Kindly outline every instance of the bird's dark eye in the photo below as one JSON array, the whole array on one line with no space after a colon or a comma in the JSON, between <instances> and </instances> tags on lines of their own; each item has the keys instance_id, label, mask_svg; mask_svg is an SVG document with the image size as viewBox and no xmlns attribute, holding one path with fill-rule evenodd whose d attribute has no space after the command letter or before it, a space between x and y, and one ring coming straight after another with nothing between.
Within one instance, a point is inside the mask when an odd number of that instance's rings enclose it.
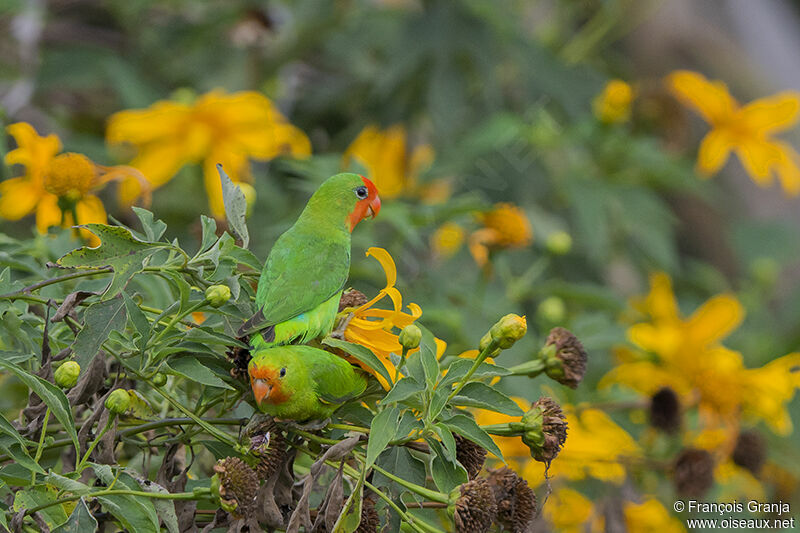
<instances>
[{"instance_id":1,"label":"bird's dark eye","mask_svg":"<svg viewBox=\"0 0 800 533\"><path fill-rule=\"evenodd\" d=\"M363 199L367 198L368 194L368 189L364 186L360 186L355 189L355 193L356 195L359 199Z\"/></svg>"},{"instance_id":2,"label":"bird's dark eye","mask_svg":"<svg viewBox=\"0 0 800 533\"><path fill-rule=\"evenodd\" d=\"M280 378L283 378L286 374L286 368L284 367L285 368L281 368L279 375Z\"/></svg>"}]
</instances>

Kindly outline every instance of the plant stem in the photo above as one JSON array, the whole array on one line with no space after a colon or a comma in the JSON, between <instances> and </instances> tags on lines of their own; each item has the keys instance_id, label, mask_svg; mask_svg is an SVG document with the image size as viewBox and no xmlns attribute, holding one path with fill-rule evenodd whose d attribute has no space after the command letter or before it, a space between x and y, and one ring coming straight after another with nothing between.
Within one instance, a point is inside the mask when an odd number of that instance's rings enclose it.
<instances>
[{"instance_id":1,"label":"plant stem","mask_svg":"<svg viewBox=\"0 0 800 533\"><path fill-rule=\"evenodd\" d=\"M424 497L437 502L445 504L449 504L449 500L446 494L435 491L426 488L403 479L387 471L376 465L373 465L372 468L388 478L394 481L400 485ZM363 458L354 453L354 456L362 462Z\"/></svg>"},{"instance_id":2,"label":"plant stem","mask_svg":"<svg viewBox=\"0 0 800 533\"><path fill-rule=\"evenodd\" d=\"M366 434L369 434L370 430L368 428L347 424L331 423L326 426L332 429L338 429L348 431L353 431Z\"/></svg>"},{"instance_id":3,"label":"plant stem","mask_svg":"<svg viewBox=\"0 0 800 533\"><path fill-rule=\"evenodd\" d=\"M109 489L88 494L80 495L75 495L59 499L27 510L25 514L30 515L49 507L77 500L83 498L94 498L103 496L126 495L139 496L157 499L188 500L197 499L210 494L210 489L200 488L192 492L174 493L168 493L150 492L122 489L113 490Z\"/></svg>"},{"instance_id":4,"label":"plant stem","mask_svg":"<svg viewBox=\"0 0 800 533\"><path fill-rule=\"evenodd\" d=\"M43 450L44 441L46 436L47 428L51 412L49 407L47 407L44 418L43 424L37 449L34 460L37 464L41 457ZM36 472L32 472L31 477L32 485L34 485L36 481Z\"/></svg>"},{"instance_id":5,"label":"plant stem","mask_svg":"<svg viewBox=\"0 0 800 533\"><path fill-rule=\"evenodd\" d=\"M155 429L180 425L192 425L196 423L193 419L189 418L176 417L174 418L168 418L157 421L133 426L119 433L121 436L128 437L136 434ZM241 418L228 418L224 419L200 419L214 425L241 425L247 422L247 419Z\"/></svg>"},{"instance_id":6,"label":"plant stem","mask_svg":"<svg viewBox=\"0 0 800 533\"><path fill-rule=\"evenodd\" d=\"M402 347L402 353L400 362L395 369L394 383L395 381L395 384L398 380L400 372L404 367L406 362L408 353L409 351L407 347Z\"/></svg>"},{"instance_id":7,"label":"plant stem","mask_svg":"<svg viewBox=\"0 0 800 533\"><path fill-rule=\"evenodd\" d=\"M538 358L512 367L508 369L512 374L517 376L521 375L525 375L532 378L544 372L546 367L545 361L541 358Z\"/></svg>"},{"instance_id":8,"label":"plant stem","mask_svg":"<svg viewBox=\"0 0 800 533\"><path fill-rule=\"evenodd\" d=\"M100 440L105 434L113 425L117 415L110 415L107 422L105 426L98 434L92 442L83 457L80 461L76 466L76 471L80 473L83 469L85 464L88 460L90 455L94 450Z\"/></svg>"},{"instance_id":9,"label":"plant stem","mask_svg":"<svg viewBox=\"0 0 800 533\"><path fill-rule=\"evenodd\" d=\"M463 388L483 361L493 352L498 348L498 341L492 340L486 348L482 351L479 354L475 359L472 366L466 375L460 380L459 384L450 394L447 399L449 403Z\"/></svg>"},{"instance_id":10,"label":"plant stem","mask_svg":"<svg viewBox=\"0 0 800 533\"><path fill-rule=\"evenodd\" d=\"M173 316L173 317L167 324L151 341L147 343L145 350L150 347L157 344L159 340L183 318L188 315L207 304L208 300L204 298L204 299L194 304L184 311Z\"/></svg>"},{"instance_id":11,"label":"plant stem","mask_svg":"<svg viewBox=\"0 0 800 533\"><path fill-rule=\"evenodd\" d=\"M29 293L35 290L64 281L100 274L109 273L113 271L110 267L106 267L100 269L84 270L44 280L25 287L16 292L0 295L0 298L14 297L15 295Z\"/></svg>"}]
</instances>

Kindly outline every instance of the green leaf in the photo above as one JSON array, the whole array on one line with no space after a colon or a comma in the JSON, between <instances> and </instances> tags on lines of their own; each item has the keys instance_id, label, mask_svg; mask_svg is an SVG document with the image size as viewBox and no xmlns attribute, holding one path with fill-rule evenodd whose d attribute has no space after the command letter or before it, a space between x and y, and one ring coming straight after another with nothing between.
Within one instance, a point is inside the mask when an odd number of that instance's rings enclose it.
<instances>
[{"instance_id":1,"label":"green leaf","mask_svg":"<svg viewBox=\"0 0 800 533\"><path fill-rule=\"evenodd\" d=\"M31 374L15 364L0 359L0 368L8 370L12 372L50 408L51 412L62 425L75 446L76 451L79 450L78 440L73 417L69 403L62 390L51 383L37 376Z\"/></svg>"},{"instance_id":2,"label":"green leaf","mask_svg":"<svg viewBox=\"0 0 800 533\"><path fill-rule=\"evenodd\" d=\"M393 403L402 401L411 397L424 391L425 387L413 378L409 377L406 377L399 380L380 402L383 405L387 405Z\"/></svg>"},{"instance_id":3,"label":"green leaf","mask_svg":"<svg viewBox=\"0 0 800 533\"><path fill-rule=\"evenodd\" d=\"M248 345L237 339L221 332L216 331L209 327L197 326L190 329L184 336L185 339L199 342L205 344L215 344L225 346L234 346L247 349Z\"/></svg>"},{"instance_id":4,"label":"green leaf","mask_svg":"<svg viewBox=\"0 0 800 533\"><path fill-rule=\"evenodd\" d=\"M373 352L363 346L338 339L328 336L323 339L322 343L329 346L340 349L357 359L382 376L390 385L393 381L385 367Z\"/></svg>"},{"instance_id":5,"label":"green leaf","mask_svg":"<svg viewBox=\"0 0 800 533\"><path fill-rule=\"evenodd\" d=\"M167 224L160 220L155 220L152 212L140 207L132 206L132 209L139 219L147 237L150 242L156 242L162 237L167 228Z\"/></svg>"},{"instance_id":6,"label":"green leaf","mask_svg":"<svg viewBox=\"0 0 800 533\"><path fill-rule=\"evenodd\" d=\"M52 471L47 473L44 479L45 482L61 490L70 492L76 495L84 495L90 493L92 489L87 485L79 481L63 476Z\"/></svg>"},{"instance_id":7,"label":"green leaf","mask_svg":"<svg viewBox=\"0 0 800 533\"><path fill-rule=\"evenodd\" d=\"M436 356L436 347L433 334L426 328L422 328L423 334L420 344L419 356L423 369L428 390L432 390L439 375L439 368Z\"/></svg>"},{"instance_id":8,"label":"green leaf","mask_svg":"<svg viewBox=\"0 0 800 533\"><path fill-rule=\"evenodd\" d=\"M450 387L445 388L438 387L435 391L431 398L428 411L428 416L429 420L435 420L439 415L447 403L447 399L450 393Z\"/></svg>"},{"instance_id":9,"label":"green leaf","mask_svg":"<svg viewBox=\"0 0 800 533\"><path fill-rule=\"evenodd\" d=\"M237 457L241 458L241 454L235 450L231 445L214 440L202 440L197 443L202 445L218 460L228 457Z\"/></svg>"},{"instance_id":10,"label":"green leaf","mask_svg":"<svg viewBox=\"0 0 800 533\"><path fill-rule=\"evenodd\" d=\"M477 407L512 416L521 416L525 413L514 401L504 394L485 384L480 382L470 382L450 401L451 404L461 406Z\"/></svg>"},{"instance_id":11,"label":"green leaf","mask_svg":"<svg viewBox=\"0 0 800 533\"><path fill-rule=\"evenodd\" d=\"M333 533L352 533L356 531L360 525L361 517L363 494L363 486L365 469L361 474L357 484L346 501L338 518L333 528Z\"/></svg>"},{"instance_id":12,"label":"green leaf","mask_svg":"<svg viewBox=\"0 0 800 533\"><path fill-rule=\"evenodd\" d=\"M165 499L154 499L150 500L154 506L159 517L169 533L180 533L180 530L176 513L174 501ZM142 491L161 494L169 494L168 490L162 486L154 482L148 480L136 478Z\"/></svg>"},{"instance_id":13,"label":"green leaf","mask_svg":"<svg viewBox=\"0 0 800 533\"><path fill-rule=\"evenodd\" d=\"M401 478L417 485L424 486L426 478L426 471L425 464L411 453L408 448L401 446L391 446L378 457L376 464L385 470ZM388 486L395 494L399 494L407 490L384 476L379 472L375 472L373 476L373 484L377 486Z\"/></svg>"},{"instance_id":14,"label":"green leaf","mask_svg":"<svg viewBox=\"0 0 800 533\"><path fill-rule=\"evenodd\" d=\"M52 531L52 533L92 533L98 530L98 523L89 510L83 498L81 498L77 503L68 520L63 524Z\"/></svg>"},{"instance_id":15,"label":"green leaf","mask_svg":"<svg viewBox=\"0 0 800 533\"><path fill-rule=\"evenodd\" d=\"M447 452L439 441L430 437L427 441L431 449L430 471L435 484L440 491L449 494L452 489L468 481L468 475L465 469Z\"/></svg>"},{"instance_id":16,"label":"green leaf","mask_svg":"<svg viewBox=\"0 0 800 533\"><path fill-rule=\"evenodd\" d=\"M193 356L183 356L170 359L167 364L174 373L196 382L209 386L234 390L231 386L226 383L207 367L205 366Z\"/></svg>"},{"instance_id":17,"label":"green leaf","mask_svg":"<svg viewBox=\"0 0 800 533\"><path fill-rule=\"evenodd\" d=\"M502 452L488 433L481 429L474 419L466 415L458 414L443 422L450 430L473 442L486 449L500 459L503 460Z\"/></svg>"},{"instance_id":18,"label":"green leaf","mask_svg":"<svg viewBox=\"0 0 800 533\"><path fill-rule=\"evenodd\" d=\"M474 359L459 358L450 363L447 369L447 373L440 383L439 387L446 387L462 379L469 371L473 365ZM484 362L477 367L472 377L476 379L487 377L506 376L512 374L509 370L503 367Z\"/></svg>"},{"instance_id":19,"label":"green leaf","mask_svg":"<svg viewBox=\"0 0 800 533\"><path fill-rule=\"evenodd\" d=\"M107 496L98 496L97 500L101 502L102 506L118 520L126 530L139 533L160 533L159 519L150 498L130 495L109 495ZM129 474L123 473L116 476L111 467L107 465L92 464L95 474L107 487L114 483L115 489L141 490L138 484Z\"/></svg>"},{"instance_id":20,"label":"green leaf","mask_svg":"<svg viewBox=\"0 0 800 533\"><path fill-rule=\"evenodd\" d=\"M127 319L126 315L125 302L120 296L112 299L95 303L89 306L84 313L84 324L72 345L72 349L75 355L75 359L81 367L81 375L83 375L98 352L103 342L107 340L111 332L115 330L121 330L125 327Z\"/></svg>"},{"instance_id":21,"label":"green leaf","mask_svg":"<svg viewBox=\"0 0 800 533\"><path fill-rule=\"evenodd\" d=\"M371 468L377 458L383 451L392 439L395 433L397 427L399 415L399 410L395 407L390 407L378 413L373 420L370 430L369 439L367 445L364 470Z\"/></svg>"},{"instance_id":22,"label":"green leaf","mask_svg":"<svg viewBox=\"0 0 800 533\"><path fill-rule=\"evenodd\" d=\"M118 226L112 226L94 223L81 226L86 228L100 238L101 242L100 246L93 248L86 246L79 248L68 253L57 260L57 264L64 267L87 269L95 269L109 267L113 268L113 278L105 292L106 297L115 296L128 282L134 275L142 270L146 259L161 248L171 246L166 243L147 243L135 238L128 229Z\"/></svg>"},{"instance_id":23,"label":"green leaf","mask_svg":"<svg viewBox=\"0 0 800 533\"><path fill-rule=\"evenodd\" d=\"M13 506L14 511L17 512L23 509L30 509L57 501L59 492L56 487L39 485L28 489L17 491L15 495ZM65 523L68 519L68 514L65 508L65 504L57 504L42 509L39 513L48 527L52 530L58 526Z\"/></svg>"},{"instance_id":24,"label":"green leaf","mask_svg":"<svg viewBox=\"0 0 800 533\"><path fill-rule=\"evenodd\" d=\"M2 450L12 458L16 464L18 464L31 472L35 472L41 474L45 473L44 469L30 456L28 450L8 435L2 434L4 435L0 435L0 450Z\"/></svg>"},{"instance_id":25,"label":"green leaf","mask_svg":"<svg viewBox=\"0 0 800 533\"><path fill-rule=\"evenodd\" d=\"M225 208L226 218L231 228L241 240L243 248L247 248L249 241L249 236L246 221L246 216L247 204L245 196L241 189L230 179L223 169L222 164L217 164L217 169L219 173L222 187L223 202Z\"/></svg>"},{"instance_id":26,"label":"green leaf","mask_svg":"<svg viewBox=\"0 0 800 533\"><path fill-rule=\"evenodd\" d=\"M150 323L141 309L126 292L122 291L122 295L124 302L127 315L140 337L137 343L140 350L143 350L150 337L151 329Z\"/></svg>"},{"instance_id":27,"label":"green leaf","mask_svg":"<svg viewBox=\"0 0 800 533\"><path fill-rule=\"evenodd\" d=\"M23 438L9 421L5 417L1 412L0 415L0 432L10 436L19 443L19 444L23 449L27 446L34 445L33 442Z\"/></svg>"},{"instance_id":28,"label":"green leaf","mask_svg":"<svg viewBox=\"0 0 800 533\"><path fill-rule=\"evenodd\" d=\"M201 214L202 238L200 248L198 252L199 254L207 250L218 238L216 234L217 227L215 219Z\"/></svg>"}]
</instances>

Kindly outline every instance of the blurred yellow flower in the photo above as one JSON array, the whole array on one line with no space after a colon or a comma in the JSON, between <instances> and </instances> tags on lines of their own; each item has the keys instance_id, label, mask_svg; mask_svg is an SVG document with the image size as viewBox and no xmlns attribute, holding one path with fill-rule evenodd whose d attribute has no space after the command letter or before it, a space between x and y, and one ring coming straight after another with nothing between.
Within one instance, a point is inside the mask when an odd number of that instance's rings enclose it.
<instances>
[{"instance_id":1,"label":"blurred yellow flower","mask_svg":"<svg viewBox=\"0 0 800 533\"><path fill-rule=\"evenodd\" d=\"M310 141L302 131L288 122L269 99L257 92L247 91L228 94L221 90L215 90L199 97L192 103L163 100L146 109L120 111L110 118L107 131L107 141L111 144L131 143L138 151L131 164L142 172L155 188L166 184L185 164L202 162L206 189L212 214L218 218L224 215L221 186L216 164L220 163L234 182L251 180L249 159L269 160L285 153L299 157L311 155ZM127 203L137 194L138 184L128 180L121 189L121 199Z\"/></svg>"},{"instance_id":2,"label":"blurred yellow flower","mask_svg":"<svg viewBox=\"0 0 800 533\"><path fill-rule=\"evenodd\" d=\"M623 509L625 524L629 533L677 533L686 531L681 521L677 518L671 515L663 505L657 500L653 498L649 498L638 504L631 502L626 502Z\"/></svg>"},{"instance_id":3,"label":"blurred yellow flower","mask_svg":"<svg viewBox=\"0 0 800 533\"><path fill-rule=\"evenodd\" d=\"M592 502L583 495L575 490L565 487L555 489L543 507L543 514L555 531L562 533L581 533L603 531L600 517L595 515L595 508ZM591 524L588 522L594 517Z\"/></svg>"},{"instance_id":4,"label":"blurred yellow flower","mask_svg":"<svg viewBox=\"0 0 800 533\"><path fill-rule=\"evenodd\" d=\"M107 223L106 212L101 200L92 192L112 180L132 179L144 182L144 178L136 170L129 167L106 167L96 164L84 155L70 152L58 154L61 149L61 142L55 134L41 137L29 123L20 122L8 126L7 131L16 141L17 147L6 154L5 161L7 165L19 164L25 168L25 175L0 182L0 217L10 220L18 220L35 211L37 230L44 234L50 226L68 227L79 224L96 223ZM99 244L99 239L85 229L80 232L93 245ZM148 193L146 186L142 192Z\"/></svg>"},{"instance_id":5,"label":"blurred yellow flower","mask_svg":"<svg viewBox=\"0 0 800 533\"><path fill-rule=\"evenodd\" d=\"M726 85L719 81L710 81L700 74L688 71L675 71L666 78L667 84L673 95L685 105L694 109L713 127L702 141L699 150L697 166L700 173L705 176L711 176L725 164L731 151L735 151L749 175L759 186L768 186L772 181L773 175L777 174L785 192L792 195L800 194L800 156L788 143L772 138L774 134L795 125L800 117L800 93L789 91L756 100L744 106L740 105L730 94Z\"/></svg>"},{"instance_id":6,"label":"blurred yellow flower","mask_svg":"<svg viewBox=\"0 0 800 533\"><path fill-rule=\"evenodd\" d=\"M630 117L631 105L634 98L634 91L630 84L618 79L613 79L608 82L601 93L593 100L593 110L596 117L601 121L607 123L617 123L627 121Z\"/></svg>"},{"instance_id":7,"label":"blurred yellow flower","mask_svg":"<svg viewBox=\"0 0 800 533\"><path fill-rule=\"evenodd\" d=\"M651 291L642 301L634 304L649 317L648 321L633 325L628 330L628 338L636 346L659 357L655 361L641 353L639 359L628 359L605 375L598 386L602 389L620 383L648 396L668 385L682 397L685 405L696 403L705 422L712 426L720 423L735 428L741 415L754 419L762 419L778 434L788 434L791 430L791 422L786 407L800 385L800 374L791 370L800 366L800 353L795 353L779 358L760 368L746 369L742 355L721 345L721 341L740 324L744 316L744 309L732 294L723 294L711 298L686 319L680 315L669 278L664 272L651 275Z\"/></svg>"},{"instance_id":8,"label":"blurred yellow flower","mask_svg":"<svg viewBox=\"0 0 800 533\"><path fill-rule=\"evenodd\" d=\"M443 258L448 258L453 256L462 247L465 237L465 233L464 228L457 224L452 222L446 222L439 227L433 234L430 241L433 253L436 257Z\"/></svg>"},{"instance_id":9,"label":"blurred yellow flower","mask_svg":"<svg viewBox=\"0 0 800 533\"><path fill-rule=\"evenodd\" d=\"M399 330L417 320L422 314L421 308L415 303L408 304L409 313L402 312L402 297L395 285L397 277L396 265L390 254L384 248L370 247L365 255L375 257L386 274L386 286L373 298L357 308L342 310L345 314L352 313L353 315L344 332L345 340L362 345L370 349L382 362L390 375L394 375L394 366L391 361L390 354L394 353L398 355L402 353L402 347L398 340ZM389 297L394 307L390 310L372 307L384 297ZM387 390L392 386L379 375L375 376ZM437 343L437 349L445 349L442 344ZM361 365L366 370L372 373L370 369ZM417 352L418 348L409 352ZM396 327L398 333L393 332Z\"/></svg>"},{"instance_id":10,"label":"blurred yellow flower","mask_svg":"<svg viewBox=\"0 0 800 533\"><path fill-rule=\"evenodd\" d=\"M469 249L474 259L479 266L484 266L488 261L490 248L520 248L530 245L533 239L533 232L529 220L522 209L510 203L500 203L495 205L493 209L478 216L484 227L472 233L469 240Z\"/></svg>"},{"instance_id":11,"label":"blurred yellow flower","mask_svg":"<svg viewBox=\"0 0 800 533\"><path fill-rule=\"evenodd\" d=\"M346 169L354 159L366 168L369 178L374 182L382 197L393 198L402 195L430 196L436 200L446 200L449 195L449 185L443 189L430 184L418 186L417 177L431 165L435 156L433 149L429 144L416 145L409 153L407 138L407 131L403 125L397 124L383 131L376 125L370 125L364 128L343 154L342 164Z\"/></svg>"}]
</instances>

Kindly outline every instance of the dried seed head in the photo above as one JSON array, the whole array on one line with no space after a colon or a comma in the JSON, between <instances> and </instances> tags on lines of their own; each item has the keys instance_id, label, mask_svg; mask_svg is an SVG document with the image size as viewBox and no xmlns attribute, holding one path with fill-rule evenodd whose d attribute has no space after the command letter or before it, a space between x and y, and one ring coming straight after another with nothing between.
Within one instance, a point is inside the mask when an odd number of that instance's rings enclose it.
<instances>
[{"instance_id":1,"label":"dried seed head","mask_svg":"<svg viewBox=\"0 0 800 533\"><path fill-rule=\"evenodd\" d=\"M342 294L339 304L338 312L342 312L345 308L356 308L366 303L369 299L361 292L354 289L350 289Z\"/></svg>"},{"instance_id":2,"label":"dried seed head","mask_svg":"<svg viewBox=\"0 0 800 533\"><path fill-rule=\"evenodd\" d=\"M497 506L497 514L496 521L506 530L516 533L526 532L536 513L536 496L525 480L507 467L489 471L488 481L494 495Z\"/></svg>"},{"instance_id":3,"label":"dried seed head","mask_svg":"<svg viewBox=\"0 0 800 533\"><path fill-rule=\"evenodd\" d=\"M273 430L268 433L251 437L250 452L259 459L256 469L259 479L266 481L285 464L287 448L286 445L286 439L280 431Z\"/></svg>"},{"instance_id":4,"label":"dried seed head","mask_svg":"<svg viewBox=\"0 0 800 533\"><path fill-rule=\"evenodd\" d=\"M489 530L497 514L497 506L491 489L488 482L485 478L479 478L463 484L458 488L460 495L454 504L454 520L456 533L484 533Z\"/></svg>"},{"instance_id":5,"label":"dried seed head","mask_svg":"<svg viewBox=\"0 0 800 533\"><path fill-rule=\"evenodd\" d=\"M523 442L530 448L532 457L536 460L548 464L557 456L566 440L568 427L565 416L558 403L548 397L540 397L523 416L521 422L524 426L525 432L522 437Z\"/></svg>"},{"instance_id":6,"label":"dried seed head","mask_svg":"<svg viewBox=\"0 0 800 533\"><path fill-rule=\"evenodd\" d=\"M766 444L762 436L757 431L744 431L739 434L734 450L732 454L732 459L734 463L745 468L755 475L759 474L766 460Z\"/></svg>"},{"instance_id":7,"label":"dried seed head","mask_svg":"<svg viewBox=\"0 0 800 533\"><path fill-rule=\"evenodd\" d=\"M222 507L230 512L247 517L252 516L255 510L256 503L255 499L259 486L259 480L255 471L239 458L229 457L218 462L213 469L219 477L219 496Z\"/></svg>"},{"instance_id":8,"label":"dried seed head","mask_svg":"<svg viewBox=\"0 0 800 533\"><path fill-rule=\"evenodd\" d=\"M248 374L248 367L251 356L249 349L248 349L235 346L227 348L226 355L233 364L233 366L230 371L231 376L235 379L249 379ZM246 344L249 342L247 338L238 338Z\"/></svg>"},{"instance_id":9,"label":"dried seed head","mask_svg":"<svg viewBox=\"0 0 800 533\"><path fill-rule=\"evenodd\" d=\"M562 384L574 389L582 380L586 370L587 354L582 344L573 333L562 327L556 327L550 331L544 347L546 366L546 375Z\"/></svg>"},{"instance_id":10,"label":"dried seed head","mask_svg":"<svg viewBox=\"0 0 800 533\"><path fill-rule=\"evenodd\" d=\"M380 521L378 513L375 507L375 501L371 498L367 497L362 500L361 519L359 525L355 532L356 533L375 533L378 529L380 525Z\"/></svg>"},{"instance_id":11,"label":"dried seed head","mask_svg":"<svg viewBox=\"0 0 800 533\"><path fill-rule=\"evenodd\" d=\"M700 497L712 486L714 481L713 477L714 463L712 455L706 450L691 448L686 448L677 457L674 467L674 482L676 490L681 496Z\"/></svg>"},{"instance_id":12,"label":"dried seed head","mask_svg":"<svg viewBox=\"0 0 800 533\"><path fill-rule=\"evenodd\" d=\"M681 408L679 398L672 388L668 387L664 387L660 389L651 397L649 409L650 424L654 427L668 433L674 433L679 430L681 423Z\"/></svg>"},{"instance_id":13,"label":"dried seed head","mask_svg":"<svg viewBox=\"0 0 800 533\"><path fill-rule=\"evenodd\" d=\"M455 433L455 436L457 460L467 471L470 480L475 479L479 473L485 461L487 450L467 439Z\"/></svg>"}]
</instances>

